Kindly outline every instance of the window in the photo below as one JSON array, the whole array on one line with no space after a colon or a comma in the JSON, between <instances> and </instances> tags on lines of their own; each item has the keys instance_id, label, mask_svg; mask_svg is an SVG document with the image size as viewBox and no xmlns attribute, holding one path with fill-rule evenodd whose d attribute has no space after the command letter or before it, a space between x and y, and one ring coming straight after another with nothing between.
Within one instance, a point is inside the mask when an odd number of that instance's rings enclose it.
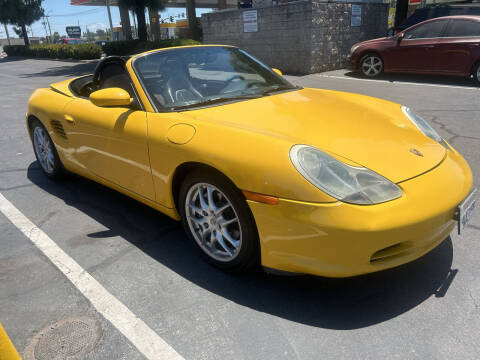
<instances>
[{"instance_id":1,"label":"window","mask_svg":"<svg viewBox=\"0 0 480 360\"><path fill-rule=\"evenodd\" d=\"M446 24L449 20L435 20L437 21L432 21L418 26L410 30L407 30L405 33L404 39L411 39L432 38L436 38L441 37L443 29Z\"/></svg>"},{"instance_id":2,"label":"window","mask_svg":"<svg viewBox=\"0 0 480 360\"><path fill-rule=\"evenodd\" d=\"M133 62L133 66L147 92L157 108L164 109L168 111L175 111L228 102L260 97L269 95L273 92L294 90L296 88L269 68L238 48L215 46L207 47L193 47L158 51L136 58Z\"/></svg>"},{"instance_id":3,"label":"window","mask_svg":"<svg viewBox=\"0 0 480 360\"><path fill-rule=\"evenodd\" d=\"M480 22L473 21L469 20L452 20L448 28L447 37L480 37Z\"/></svg>"}]
</instances>

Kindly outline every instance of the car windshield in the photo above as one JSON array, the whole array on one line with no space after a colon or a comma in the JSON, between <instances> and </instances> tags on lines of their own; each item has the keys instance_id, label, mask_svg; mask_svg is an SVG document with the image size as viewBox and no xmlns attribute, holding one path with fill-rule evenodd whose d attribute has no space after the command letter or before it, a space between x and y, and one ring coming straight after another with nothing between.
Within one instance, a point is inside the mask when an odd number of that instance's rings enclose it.
<instances>
[{"instance_id":1,"label":"car windshield","mask_svg":"<svg viewBox=\"0 0 480 360\"><path fill-rule=\"evenodd\" d=\"M149 96L159 110L168 111L183 110L270 95L280 91L284 91L296 89L295 87L268 67L238 48L208 46L210 47L192 47L160 51L141 56L134 60L133 67Z\"/></svg>"}]
</instances>

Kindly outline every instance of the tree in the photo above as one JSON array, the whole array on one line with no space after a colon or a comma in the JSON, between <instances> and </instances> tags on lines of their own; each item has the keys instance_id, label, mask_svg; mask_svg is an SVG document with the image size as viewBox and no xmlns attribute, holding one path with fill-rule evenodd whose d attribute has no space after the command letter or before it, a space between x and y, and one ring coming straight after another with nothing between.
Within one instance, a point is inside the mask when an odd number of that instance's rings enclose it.
<instances>
[{"instance_id":1,"label":"tree","mask_svg":"<svg viewBox=\"0 0 480 360\"><path fill-rule=\"evenodd\" d=\"M29 46L29 40L26 27L31 25L34 22L38 20L44 15L44 11L42 5L43 0L0 0L0 22L8 23L20 28L15 30L18 34L24 38L25 45Z\"/></svg>"},{"instance_id":2,"label":"tree","mask_svg":"<svg viewBox=\"0 0 480 360\"><path fill-rule=\"evenodd\" d=\"M133 10L137 17L138 34L138 38L143 41L147 41L147 31L145 13L145 8L148 7L156 11L161 11L165 9L165 0L119 0L118 3L120 7L125 8L129 10Z\"/></svg>"}]
</instances>

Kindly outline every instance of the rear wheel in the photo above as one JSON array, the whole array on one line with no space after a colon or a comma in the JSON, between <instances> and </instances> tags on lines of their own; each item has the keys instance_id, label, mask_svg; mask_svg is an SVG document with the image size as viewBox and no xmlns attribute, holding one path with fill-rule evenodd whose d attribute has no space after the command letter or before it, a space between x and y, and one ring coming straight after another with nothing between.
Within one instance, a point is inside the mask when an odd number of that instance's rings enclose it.
<instances>
[{"instance_id":1,"label":"rear wheel","mask_svg":"<svg viewBox=\"0 0 480 360\"><path fill-rule=\"evenodd\" d=\"M474 81L479 85L480 85L480 60L474 67L473 73L472 73Z\"/></svg>"},{"instance_id":2,"label":"rear wheel","mask_svg":"<svg viewBox=\"0 0 480 360\"><path fill-rule=\"evenodd\" d=\"M31 123L30 127L34 152L44 174L50 178L57 178L63 175L63 167L53 142L49 135L47 130L39 120L35 119Z\"/></svg>"},{"instance_id":3,"label":"rear wheel","mask_svg":"<svg viewBox=\"0 0 480 360\"><path fill-rule=\"evenodd\" d=\"M257 230L250 210L242 194L229 180L218 174L202 171L197 171L188 175L181 186L178 202L184 228L193 244L208 262L222 269L238 272L242 272L248 270L258 263L258 241Z\"/></svg>"},{"instance_id":4,"label":"rear wheel","mask_svg":"<svg viewBox=\"0 0 480 360\"><path fill-rule=\"evenodd\" d=\"M381 74L383 70L383 61L380 57L380 56L374 53L370 53L364 56L363 56L360 62L360 69L363 75L364 75L368 77L375 77Z\"/></svg>"}]
</instances>

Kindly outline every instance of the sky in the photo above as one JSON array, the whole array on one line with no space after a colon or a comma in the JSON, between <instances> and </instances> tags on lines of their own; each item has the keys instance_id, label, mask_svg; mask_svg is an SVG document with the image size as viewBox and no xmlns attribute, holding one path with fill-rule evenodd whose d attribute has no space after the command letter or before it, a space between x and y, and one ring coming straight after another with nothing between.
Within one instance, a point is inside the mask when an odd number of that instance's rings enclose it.
<instances>
[{"instance_id":1,"label":"sky","mask_svg":"<svg viewBox=\"0 0 480 360\"><path fill-rule=\"evenodd\" d=\"M86 27L91 31L95 32L98 29L105 29L109 28L109 23L107 9L105 6L74 6L70 5L70 0L43 0L43 6L46 15L48 13L52 33L57 32L61 35L66 35L66 26L80 25L82 30L82 35L85 31ZM186 9L176 8L168 8L160 14L160 18L163 19L171 15L176 17L179 14L186 13ZM45 34L45 30L41 20L32 24L31 28L35 37L39 36L44 38ZM111 6L112 23L114 27L120 26L120 18L118 6ZM6 38L4 27L0 26L0 38ZM14 32L11 26L8 27L10 37L18 37ZM197 9L197 16L200 16L201 13L210 11L210 9ZM133 21L131 16L131 23L133 27ZM28 35L32 36L30 30Z\"/></svg>"}]
</instances>

